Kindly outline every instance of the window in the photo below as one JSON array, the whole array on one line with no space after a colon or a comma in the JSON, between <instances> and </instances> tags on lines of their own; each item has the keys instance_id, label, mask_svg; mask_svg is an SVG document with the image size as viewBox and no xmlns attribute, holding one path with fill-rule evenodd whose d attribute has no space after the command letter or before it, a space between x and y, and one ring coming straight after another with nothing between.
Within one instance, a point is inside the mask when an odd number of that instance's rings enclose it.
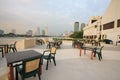
<instances>
[{"instance_id":1,"label":"window","mask_svg":"<svg viewBox=\"0 0 120 80\"><path fill-rule=\"evenodd\" d=\"M97 28L97 25L95 25L95 28Z\"/></svg>"},{"instance_id":2,"label":"window","mask_svg":"<svg viewBox=\"0 0 120 80\"><path fill-rule=\"evenodd\" d=\"M91 23L93 23L97 21L98 20L92 20Z\"/></svg>"},{"instance_id":3,"label":"window","mask_svg":"<svg viewBox=\"0 0 120 80\"><path fill-rule=\"evenodd\" d=\"M118 19L117 22L117 27L120 27L120 19Z\"/></svg>"},{"instance_id":4,"label":"window","mask_svg":"<svg viewBox=\"0 0 120 80\"><path fill-rule=\"evenodd\" d=\"M107 23L103 25L103 30L111 29L114 28L114 20L113 22Z\"/></svg>"}]
</instances>

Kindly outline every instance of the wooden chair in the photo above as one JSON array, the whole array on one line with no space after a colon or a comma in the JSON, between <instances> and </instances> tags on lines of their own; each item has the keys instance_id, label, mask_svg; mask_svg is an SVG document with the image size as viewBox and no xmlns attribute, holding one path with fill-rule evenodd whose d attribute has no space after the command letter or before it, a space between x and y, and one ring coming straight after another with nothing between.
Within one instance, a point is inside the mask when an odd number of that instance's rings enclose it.
<instances>
[{"instance_id":1,"label":"wooden chair","mask_svg":"<svg viewBox=\"0 0 120 80\"><path fill-rule=\"evenodd\" d=\"M39 80L41 80L40 75L40 67L41 63L40 65L41 62L39 61L43 61L39 58L33 58L35 59L30 59L24 60L22 64L22 69L21 66L17 66L16 68L16 72L19 73L20 73L22 80L24 80L26 78L33 77L31 76L36 76L36 74L38 74ZM18 76L17 75L17 77L18 77Z\"/></svg>"},{"instance_id":2,"label":"wooden chair","mask_svg":"<svg viewBox=\"0 0 120 80\"><path fill-rule=\"evenodd\" d=\"M56 48L54 47L53 47L49 50L47 50L43 52L43 59L47 60L46 69L47 71L48 69L48 67L49 61L50 63L52 58L55 66L56 66L55 56L56 52ZM46 55L44 54L49 53Z\"/></svg>"}]
</instances>

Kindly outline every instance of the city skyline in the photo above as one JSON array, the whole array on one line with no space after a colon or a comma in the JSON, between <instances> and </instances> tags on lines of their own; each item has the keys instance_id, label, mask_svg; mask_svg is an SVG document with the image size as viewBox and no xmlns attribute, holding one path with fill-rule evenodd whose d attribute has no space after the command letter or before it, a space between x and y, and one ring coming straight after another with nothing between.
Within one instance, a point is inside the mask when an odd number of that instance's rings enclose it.
<instances>
[{"instance_id":1,"label":"city skyline","mask_svg":"<svg viewBox=\"0 0 120 80\"><path fill-rule=\"evenodd\" d=\"M35 33L36 28L38 27L42 30L47 26L50 32L52 32L52 34L56 34L56 33L60 34L65 32L66 31L71 32L69 31L74 31L74 22L84 23L88 23L89 18L92 16L102 16L105 12L111 0L91 0L74 0L76 1L71 0L67 1L61 0L54 0L50 1L46 0L0 0L0 29L4 30L6 34L7 33L9 32L13 29L17 30L16 31L16 33L26 33L26 31L31 30L33 30Z\"/></svg>"}]
</instances>

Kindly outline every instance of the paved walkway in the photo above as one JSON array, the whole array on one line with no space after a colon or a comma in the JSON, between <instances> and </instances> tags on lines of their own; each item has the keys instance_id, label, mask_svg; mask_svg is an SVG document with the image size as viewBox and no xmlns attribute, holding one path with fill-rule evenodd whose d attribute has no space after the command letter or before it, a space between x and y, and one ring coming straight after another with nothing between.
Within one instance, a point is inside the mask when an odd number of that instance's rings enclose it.
<instances>
[{"instance_id":1,"label":"paved walkway","mask_svg":"<svg viewBox=\"0 0 120 80\"><path fill-rule=\"evenodd\" d=\"M120 71L120 48L119 46L115 47L117 46L103 44L101 45L104 45L103 52L103 58L100 62L96 56L92 61L90 58L90 51L87 51L85 56L83 53L81 57L79 55L79 49L72 48L71 43L69 42L63 42L63 45L61 45L61 49L57 49L56 60L57 65L55 67L52 61L51 64L50 62L47 72L45 69L46 65L46 61L44 61L42 74L41 79L44 80L120 80L120 75L119 77ZM38 51L42 53L45 49L46 45L40 46L38 45L33 48L29 48ZM1 63L0 65L0 67L1 68L6 65L3 64L4 61L5 63L5 59L2 59L3 62ZM31 78L25 80L37 80L37 76L36 78L33 77ZM3 71L4 73L6 69L2 70L1 71L1 69L0 73Z\"/></svg>"}]
</instances>

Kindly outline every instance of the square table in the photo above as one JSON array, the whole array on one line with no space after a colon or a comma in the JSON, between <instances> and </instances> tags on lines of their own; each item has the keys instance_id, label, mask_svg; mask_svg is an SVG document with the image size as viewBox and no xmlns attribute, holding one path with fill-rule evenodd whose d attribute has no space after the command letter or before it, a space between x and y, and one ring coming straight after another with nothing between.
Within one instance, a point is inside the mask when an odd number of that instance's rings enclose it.
<instances>
[{"instance_id":1,"label":"square table","mask_svg":"<svg viewBox=\"0 0 120 80\"><path fill-rule=\"evenodd\" d=\"M11 53L6 54L6 57L7 63L10 68L10 80L14 80L14 69L15 65L14 64L21 62L26 59L33 58L41 58L42 56L42 54L36 51L32 50L26 50L28 51L23 51ZM40 72L42 72L42 65L40 65Z\"/></svg>"}]
</instances>

